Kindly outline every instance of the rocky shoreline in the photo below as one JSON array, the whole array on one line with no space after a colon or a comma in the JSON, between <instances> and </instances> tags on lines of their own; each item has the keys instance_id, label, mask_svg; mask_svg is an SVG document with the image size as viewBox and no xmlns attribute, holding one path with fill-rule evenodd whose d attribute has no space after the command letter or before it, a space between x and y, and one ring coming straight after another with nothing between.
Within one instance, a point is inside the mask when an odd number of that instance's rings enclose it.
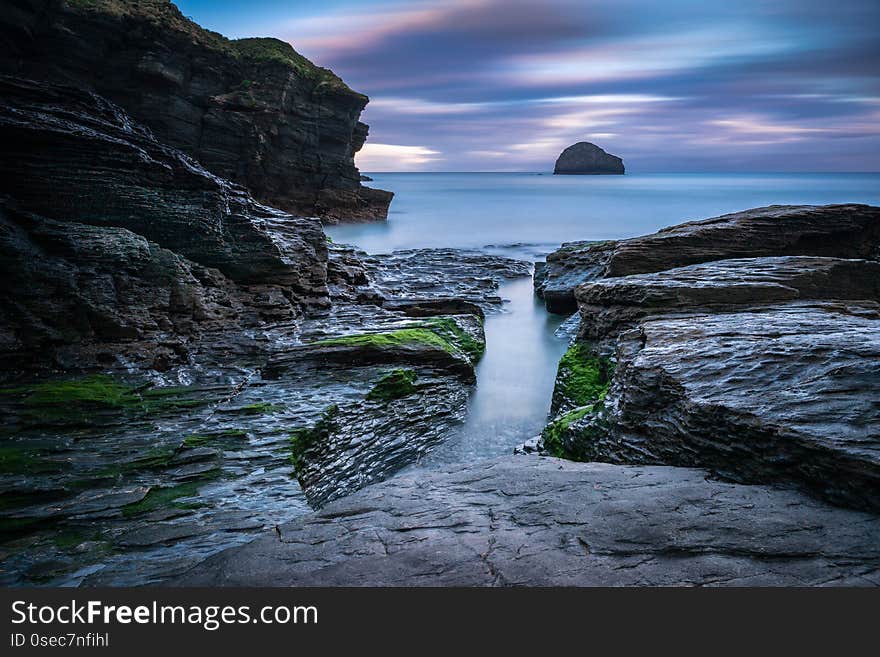
<instances>
[{"instance_id":1,"label":"rocky shoreline","mask_svg":"<svg viewBox=\"0 0 880 657\"><path fill-rule=\"evenodd\" d=\"M362 187L353 159L368 131L357 119L368 100L279 41L226 39L197 26L160 0L16 0L0 13L0 140L0 308L0 585L313 585L880 584L880 208L861 205L768 207L676 226L638 239L567 243L534 267L534 288L552 313L575 313L559 330L573 341L560 362L547 427L517 455L428 472L401 472L451 435L465 418L486 344L484 319L505 309L498 289L505 281L532 276L532 263L479 251L426 249L372 255L327 239L321 222L383 218L392 195Z\"/></svg>"},{"instance_id":2,"label":"rocky shoreline","mask_svg":"<svg viewBox=\"0 0 880 657\"><path fill-rule=\"evenodd\" d=\"M447 471L398 477L350 495L249 544L220 553L166 583L172 585L680 585L880 585L880 529L877 500L880 454L880 272L878 259L880 209L861 205L759 209L671 228L654 235L613 243L564 245L539 268L534 283L540 292L567 289L578 305L576 337L560 363L552 404L553 417L540 437L518 451L524 455L467 464ZM745 249L760 250L759 258L727 258ZM684 258L701 264L678 266Z\"/></svg>"}]
</instances>

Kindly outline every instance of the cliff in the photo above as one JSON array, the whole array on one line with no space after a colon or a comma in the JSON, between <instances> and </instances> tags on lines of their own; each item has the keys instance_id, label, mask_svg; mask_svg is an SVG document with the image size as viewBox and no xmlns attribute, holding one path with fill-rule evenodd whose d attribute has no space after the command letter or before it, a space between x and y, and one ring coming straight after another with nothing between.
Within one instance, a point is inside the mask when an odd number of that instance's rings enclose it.
<instances>
[{"instance_id":1,"label":"cliff","mask_svg":"<svg viewBox=\"0 0 880 657\"><path fill-rule=\"evenodd\" d=\"M117 355L163 370L170 360L186 360L187 343L205 331L219 331L227 335L269 318L293 318L328 305L326 240L318 220L289 215L256 203L243 188L216 177L180 151L164 145L117 106L96 95L77 88L0 76L0 138L5 148L0 163L0 297L0 360L5 368L41 366L86 367L115 361Z\"/></svg>"},{"instance_id":2,"label":"cliff","mask_svg":"<svg viewBox=\"0 0 880 657\"><path fill-rule=\"evenodd\" d=\"M66 83L95 91L122 107L134 119L151 128L160 141L182 150L214 174L246 186L257 200L294 213L321 217L326 221L385 219L392 194L362 186L353 158L366 139L368 127L358 120L369 98L352 90L331 71L315 66L286 43L275 39L229 39L204 29L182 15L175 5L164 0L15 0L4 4L0 18L0 71L21 77Z\"/></svg>"}]
</instances>

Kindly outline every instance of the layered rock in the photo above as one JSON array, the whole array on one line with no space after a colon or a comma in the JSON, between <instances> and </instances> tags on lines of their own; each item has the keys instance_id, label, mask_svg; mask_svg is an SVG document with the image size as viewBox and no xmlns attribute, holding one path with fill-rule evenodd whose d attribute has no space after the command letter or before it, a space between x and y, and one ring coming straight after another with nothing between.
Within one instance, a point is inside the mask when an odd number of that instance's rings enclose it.
<instances>
[{"instance_id":1,"label":"layered rock","mask_svg":"<svg viewBox=\"0 0 880 657\"><path fill-rule=\"evenodd\" d=\"M575 289L581 313L578 341L561 364L554 400L557 416L542 434L545 450L575 459L704 467L727 479L742 482L778 482L803 488L833 503L877 511L880 506L880 408L880 261L824 256L781 256L718 260L650 273L598 278ZM705 239L704 221L663 231L675 237L667 247L659 235L622 242L605 251L605 272L661 266L665 259L676 261L689 251L710 257L742 241L731 233L715 250L707 243L691 248L680 235L690 233ZM831 210L825 243L799 232L775 242L778 249L809 248L872 259L879 243L876 208L854 206L848 219L838 205ZM766 230L766 217L731 216L746 235ZM792 221L806 221L799 210ZM818 210L807 213L808 219L823 213ZM646 243L657 249L649 254Z\"/></svg>"},{"instance_id":2,"label":"layered rock","mask_svg":"<svg viewBox=\"0 0 880 657\"><path fill-rule=\"evenodd\" d=\"M320 513L286 525L245 546L224 551L166 584L194 586L332 586L371 585L375 586L768 585L880 585L880 520L874 515L829 507L796 492L761 486L745 486L707 480L704 470L663 467L632 467L510 457L457 467L454 471L402 476L328 505Z\"/></svg>"},{"instance_id":3,"label":"layered rock","mask_svg":"<svg viewBox=\"0 0 880 657\"><path fill-rule=\"evenodd\" d=\"M583 284L576 289L580 318L579 338L593 341L614 340L621 331L635 327L643 318L687 313L697 309L701 312L720 312L802 299L825 300L880 300L880 261L807 256L729 259L670 269L658 273L606 278Z\"/></svg>"},{"instance_id":4,"label":"layered rock","mask_svg":"<svg viewBox=\"0 0 880 657\"><path fill-rule=\"evenodd\" d=\"M583 175L612 174L625 174L625 169L622 159L608 153L594 144L587 142L580 142L566 148L557 159L554 168L554 174Z\"/></svg>"},{"instance_id":5,"label":"layered rock","mask_svg":"<svg viewBox=\"0 0 880 657\"><path fill-rule=\"evenodd\" d=\"M594 279L652 272L693 264L731 258L794 255L806 255L877 260L880 256L880 208L850 204L821 206L770 206L682 224L645 236L624 240L597 243L577 242L566 244L547 257L546 262L535 273L536 292L545 300L548 310L561 313L572 312L576 309L574 290L580 284Z\"/></svg>"},{"instance_id":6,"label":"layered rock","mask_svg":"<svg viewBox=\"0 0 880 657\"><path fill-rule=\"evenodd\" d=\"M258 200L298 214L321 216L325 221L385 219L392 194L362 186L352 158L365 142L368 128L357 120L369 99L350 89L329 70L315 66L286 43L273 39L243 39L231 41L192 22L167 0L91 0L71 3L60 0L17 0L0 13L1 68L14 75L67 82L96 91L123 107L134 119L150 127L161 141L182 150L215 174L246 186Z\"/></svg>"},{"instance_id":7,"label":"layered rock","mask_svg":"<svg viewBox=\"0 0 880 657\"><path fill-rule=\"evenodd\" d=\"M318 220L295 217L255 203L245 190L211 174L187 156L156 141L150 131L131 120L121 109L96 95L71 87L0 77L0 134L5 150L0 166L0 192L8 195L3 204L3 268L7 273L3 290L5 359L52 358L53 350L90 343L114 343L222 327L229 330L270 317L294 317L328 304L325 239Z\"/></svg>"}]
</instances>

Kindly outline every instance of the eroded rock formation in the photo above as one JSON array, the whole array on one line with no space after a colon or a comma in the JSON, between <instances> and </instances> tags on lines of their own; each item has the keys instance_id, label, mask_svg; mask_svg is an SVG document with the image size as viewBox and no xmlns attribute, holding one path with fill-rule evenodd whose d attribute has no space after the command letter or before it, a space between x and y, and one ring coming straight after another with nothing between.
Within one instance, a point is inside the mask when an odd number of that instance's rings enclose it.
<instances>
[{"instance_id":1,"label":"eroded rock formation","mask_svg":"<svg viewBox=\"0 0 880 657\"><path fill-rule=\"evenodd\" d=\"M292 318L328 305L326 242L319 221L291 215L257 204L244 189L215 176L187 156L158 142L149 130L133 121L118 107L96 95L72 87L5 77L0 78L0 137L4 144L4 157L0 161L0 192L7 194L2 204L3 240L3 360L8 366L37 364L85 367L116 362L116 352L138 354L145 358L180 358L183 341L201 332L220 329L230 331L271 318ZM158 337L163 335L164 347L155 347Z\"/></svg>"},{"instance_id":2,"label":"eroded rock formation","mask_svg":"<svg viewBox=\"0 0 880 657\"><path fill-rule=\"evenodd\" d=\"M168 0L16 0L0 10L0 70L21 77L59 81L95 91L124 108L131 117L152 129L159 140L192 156L211 172L248 188L257 200L294 213L321 216L325 221L385 219L392 194L362 186L353 158L366 139L368 127L357 120L369 99L351 89L331 71L316 66L277 39L228 40L193 23Z\"/></svg>"},{"instance_id":3,"label":"eroded rock formation","mask_svg":"<svg viewBox=\"0 0 880 657\"><path fill-rule=\"evenodd\" d=\"M704 467L727 479L744 482L771 482L800 487L836 504L877 511L880 507L880 408L880 263L876 260L880 234L880 209L864 205L759 210L675 227L650 236L585 249L577 256L590 264L578 273L569 258L566 280L590 279L574 289L580 310L579 337L557 379L558 415L542 435L545 450L580 460ZM823 255L722 259L746 249L784 252L809 250ZM688 266L664 268L696 257L709 261ZM625 275L634 269L655 272Z\"/></svg>"}]
</instances>

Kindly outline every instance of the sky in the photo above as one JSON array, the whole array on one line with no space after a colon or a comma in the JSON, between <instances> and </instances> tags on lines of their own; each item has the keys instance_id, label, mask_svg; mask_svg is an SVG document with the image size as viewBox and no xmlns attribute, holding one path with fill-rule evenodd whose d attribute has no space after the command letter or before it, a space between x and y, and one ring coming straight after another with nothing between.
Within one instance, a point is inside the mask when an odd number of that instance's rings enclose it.
<instances>
[{"instance_id":1,"label":"sky","mask_svg":"<svg viewBox=\"0 0 880 657\"><path fill-rule=\"evenodd\" d=\"M231 37L272 36L283 39L315 63L330 69L371 100L361 119L370 125L370 137L356 161L363 171L550 171L561 149L577 141L590 141L623 158L630 172L880 171L880 2L873 0L542 0L527 2L516 0L178 0L181 11L204 26Z\"/></svg>"}]
</instances>

